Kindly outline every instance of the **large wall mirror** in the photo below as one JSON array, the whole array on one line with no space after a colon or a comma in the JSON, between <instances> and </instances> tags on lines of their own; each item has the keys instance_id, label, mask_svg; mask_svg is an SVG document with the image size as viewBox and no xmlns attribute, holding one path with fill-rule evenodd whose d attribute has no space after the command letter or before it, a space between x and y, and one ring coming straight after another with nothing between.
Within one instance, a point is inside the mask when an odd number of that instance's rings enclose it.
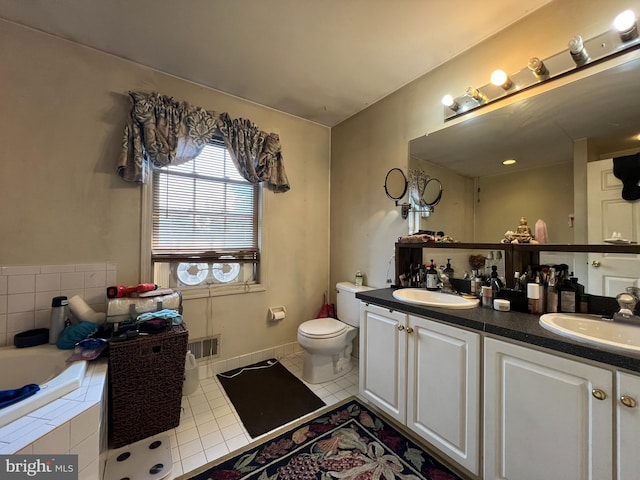
<instances>
[{"instance_id":1,"label":"large wall mirror","mask_svg":"<svg viewBox=\"0 0 640 480\"><path fill-rule=\"evenodd\" d=\"M611 209L599 212L597 222L594 217L600 195L606 193L595 191L593 185L600 185L604 191L621 188L621 184L611 173L613 163L611 157L640 152L640 52L635 50L601 63L591 72L575 72L576 80L569 77L552 81L520 94L505 106L498 105L461 117L440 130L410 141L410 168L424 168L430 164L439 165L473 181L473 231L456 235L458 241L495 243L500 241L507 230L514 230L521 216L527 217L531 228L539 218L547 223L550 243L601 243L615 231L630 241L640 242L640 202L627 202L618 197L610 197ZM515 158L516 164L505 166L502 161Z\"/></svg>"}]
</instances>

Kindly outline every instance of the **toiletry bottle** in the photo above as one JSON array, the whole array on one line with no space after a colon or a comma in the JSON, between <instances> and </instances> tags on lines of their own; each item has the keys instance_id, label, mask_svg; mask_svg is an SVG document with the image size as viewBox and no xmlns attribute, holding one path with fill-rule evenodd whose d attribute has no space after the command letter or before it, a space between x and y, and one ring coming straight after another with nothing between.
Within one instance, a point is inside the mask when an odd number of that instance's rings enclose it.
<instances>
[{"instance_id":1,"label":"toiletry bottle","mask_svg":"<svg viewBox=\"0 0 640 480\"><path fill-rule=\"evenodd\" d=\"M363 284L363 275L360 270L358 270L355 276L355 285L358 286L362 286Z\"/></svg>"},{"instance_id":2,"label":"toiletry bottle","mask_svg":"<svg viewBox=\"0 0 640 480\"><path fill-rule=\"evenodd\" d=\"M482 306L488 308L492 308L493 296L492 288L489 286L483 286L481 290L482 292Z\"/></svg>"},{"instance_id":3,"label":"toiletry bottle","mask_svg":"<svg viewBox=\"0 0 640 480\"><path fill-rule=\"evenodd\" d=\"M558 292L556 288L556 281L555 268L551 267L549 271L549 277L547 290L546 301L546 311L549 313L556 313L558 310Z\"/></svg>"},{"instance_id":4,"label":"toiletry bottle","mask_svg":"<svg viewBox=\"0 0 640 480\"><path fill-rule=\"evenodd\" d=\"M584 286L578 283L578 279L572 276L574 274L571 274L570 278L558 287L559 305L558 311L566 313L574 313L579 312L580 306L580 297L584 292Z\"/></svg>"},{"instance_id":5,"label":"toiletry bottle","mask_svg":"<svg viewBox=\"0 0 640 480\"><path fill-rule=\"evenodd\" d=\"M533 283L527 283L528 312L532 314L540 314L539 299L540 291L539 284Z\"/></svg>"},{"instance_id":6,"label":"toiletry bottle","mask_svg":"<svg viewBox=\"0 0 640 480\"><path fill-rule=\"evenodd\" d=\"M587 314L589 313L588 300L588 295L584 294L580 295L580 313Z\"/></svg>"},{"instance_id":7,"label":"toiletry bottle","mask_svg":"<svg viewBox=\"0 0 640 480\"><path fill-rule=\"evenodd\" d=\"M450 259L447 259L447 262L446 267L443 272L445 274L450 278L453 278L454 276L454 270L451 266L450 261Z\"/></svg>"},{"instance_id":8,"label":"toiletry bottle","mask_svg":"<svg viewBox=\"0 0 640 480\"><path fill-rule=\"evenodd\" d=\"M516 291L520 291L522 288L520 282L520 275L519 271L515 271L514 276L513 290Z\"/></svg>"},{"instance_id":9,"label":"toiletry bottle","mask_svg":"<svg viewBox=\"0 0 640 480\"><path fill-rule=\"evenodd\" d=\"M57 296L52 299L52 305L49 329L49 344L56 344L58 338L65 327L67 316L68 300L66 296Z\"/></svg>"},{"instance_id":10,"label":"toiletry bottle","mask_svg":"<svg viewBox=\"0 0 640 480\"><path fill-rule=\"evenodd\" d=\"M436 269L436 265L434 263L432 258L431 263L426 273L426 290L438 290L438 273Z\"/></svg>"}]
</instances>

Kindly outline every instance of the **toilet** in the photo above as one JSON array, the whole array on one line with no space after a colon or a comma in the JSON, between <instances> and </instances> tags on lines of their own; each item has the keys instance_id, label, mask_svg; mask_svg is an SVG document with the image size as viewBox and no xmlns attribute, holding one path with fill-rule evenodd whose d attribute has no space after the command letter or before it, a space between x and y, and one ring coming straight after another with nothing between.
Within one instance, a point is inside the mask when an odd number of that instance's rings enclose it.
<instances>
[{"instance_id":1,"label":"toilet","mask_svg":"<svg viewBox=\"0 0 640 480\"><path fill-rule=\"evenodd\" d=\"M303 322L298 329L297 340L304 352L303 379L307 382L313 384L327 382L338 378L349 372L353 366L351 357L352 349L352 342L357 335L360 318L359 306L360 300L355 297L357 292L371 290L371 287L359 286L349 282L341 282L336 284L337 294L337 318L319 318Z\"/></svg>"}]
</instances>

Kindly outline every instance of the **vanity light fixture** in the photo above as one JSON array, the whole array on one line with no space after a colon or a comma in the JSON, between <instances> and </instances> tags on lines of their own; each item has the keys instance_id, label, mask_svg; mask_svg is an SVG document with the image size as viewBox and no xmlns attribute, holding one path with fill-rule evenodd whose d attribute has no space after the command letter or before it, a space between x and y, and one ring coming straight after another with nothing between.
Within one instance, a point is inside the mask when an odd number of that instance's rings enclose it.
<instances>
[{"instance_id":1,"label":"vanity light fixture","mask_svg":"<svg viewBox=\"0 0 640 480\"><path fill-rule=\"evenodd\" d=\"M638 38L637 20L635 15L633 11L629 10L625 10L616 17L614 21L614 27L618 32L622 41L624 42L632 40Z\"/></svg>"},{"instance_id":2,"label":"vanity light fixture","mask_svg":"<svg viewBox=\"0 0 640 480\"><path fill-rule=\"evenodd\" d=\"M589 39L584 39L578 34L568 42L568 49L543 59L536 57L530 58L526 66L508 75L503 70L496 70L491 76L491 82L478 88L468 87L462 95L444 97L448 100L443 108L445 121L458 117L490 104L561 76L567 75L605 60L632 50L640 50L640 33L638 29L636 14L631 10L626 10L618 15L609 30Z\"/></svg>"},{"instance_id":3,"label":"vanity light fixture","mask_svg":"<svg viewBox=\"0 0 640 480\"><path fill-rule=\"evenodd\" d=\"M442 104L449 108L455 112L456 112L460 109L460 105L455 101L451 95L447 94L442 99Z\"/></svg>"},{"instance_id":4,"label":"vanity light fixture","mask_svg":"<svg viewBox=\"0 0 640 480\"><path fill-rule=\"evenodd\" d=\"M584 45L583 39L580 35L576 35L569 41L568 45L570 54L577 66L581 66L590 60L589 55Z\"/></svg>"},{"instance_id":5,"label":"vanity light fixture","mask_svg":"<svg viewBox=\"0 0 640 480\"><path fill-rule=\"evenodd\" d=\"M492 84L500 87L504 89L504 90L508 90L513 87L513 82L506 73L502 70L495 70L491 75L490 80Z\"/></svg>"},{"instance_id":6,"label":"vanity light fixture","mask_svg":"<svg viewBox=\"0 0 640 480\"><path fill-rule=\"evenodd\" d=\"M514 159L507 159L502 162L504 166L505 165L512 165L516 163L516 160Z\"/></svg>"},{"instance_id":7,"label":"vanity light fixture","mask_svg":"<svg viewBox=\"0 0 640 480\"><path fill-rule=\"evenodd\" d=\"M532 72L538 79L546 79L549 75L549 71L544 63L540 58L536 57L532 57L528 63L528 67Z\"/></svg>"},{"instance_id":8,"label":"vanity light fixture","mask_svg":"<svg viewBox=\"0 0 640 480\"><path fill-rule=\"evenodd\" d=\"M479 103L484 103L488 101L488 99L486 95L479 90L473 87L467 87L465 91L466 96L471 98Z\"/></svg>"}]
</instances>

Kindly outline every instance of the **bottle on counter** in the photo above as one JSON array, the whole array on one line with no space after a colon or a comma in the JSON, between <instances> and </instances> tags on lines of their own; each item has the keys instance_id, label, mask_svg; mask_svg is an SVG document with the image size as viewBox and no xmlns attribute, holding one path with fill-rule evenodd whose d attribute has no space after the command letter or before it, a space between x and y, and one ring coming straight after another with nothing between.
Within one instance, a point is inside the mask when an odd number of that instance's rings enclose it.
<instances>
[{"instance_id":1,"label":"bottle on counter","mask_svg":"<svg viewBox=\"0 0 640 480\"><path fill-rule=\"evenodd\" d=\"M451 266L450 261L450 259L447 259L447 263L445 268L443 271L443 273L447 275L449 278L453 278L454 276L454 270Z\"/></svg>"},{"instance_id":2,"label":"bottle on counter","mask_svg":"<svg viewBox=\"0 0 640 480\"><path fill-rule=\"evenodd\" d=\"M514 291L518 291L522 290L522 287L520 281L520 273L519 271L515 271L514 276L514 280L513 289Z\"/></svg>"},{"instance_id":3,"label":"bottle on counter","mask_svg":"<svg viewBox=\"0 0 640 480\"><path fill-rule=\"evenodd\" d=\"M546 300L546 311L549 313L556 313L558 310L558 292L556 286L556 279L555 268L551 267L549 271L549 275L547 291Z\"/></svg>"},{"instance_id":4,"label":"bottle on counter","mask_svg":"<svg viewBox=\"0 0 640 480\"><path fill-rule=\"evenodd\" d=\"M363 275L361 271L359 270L358 270L355 276L355 285L358 286L362 286L363 284Z\"/></svg>"},{"instance_id":5,"label":"bottle on counter","mask_svg":"<svg viewBox=\"0 0 640 480\"><path fill-rule=\"evenodd\" d=\"M559 300L558 311L565 313L575 313L580 311L580 305L581 297L584 293L584 286L578 283L578 279L571 274L568 280L558 287L558 298Z\"/></svg>"},{"instance_id":6,"label":"bottle on counter","mask_svg":"<svg viewBox=\"0 0 640 480\"><path fill-rule=\"evenodd\" d=\"M433 259L431 259L431 262L427 270L426 275L426 290L438 290L438 279L439 281L438 273L436 269L436 265L434 263Z\"/></svg>"},{"instance_id":7,"label":"bottle on counter","mask_svg":"<svg viewBox=\"0 0 640 480\"><path fill-rule=\"evenodd\" d=\"M528 312L532 314L536 314L536 315L541 313L540 304L540 285L536 283L528 283L527 286Z\"/></svg>"}]
</instances>

